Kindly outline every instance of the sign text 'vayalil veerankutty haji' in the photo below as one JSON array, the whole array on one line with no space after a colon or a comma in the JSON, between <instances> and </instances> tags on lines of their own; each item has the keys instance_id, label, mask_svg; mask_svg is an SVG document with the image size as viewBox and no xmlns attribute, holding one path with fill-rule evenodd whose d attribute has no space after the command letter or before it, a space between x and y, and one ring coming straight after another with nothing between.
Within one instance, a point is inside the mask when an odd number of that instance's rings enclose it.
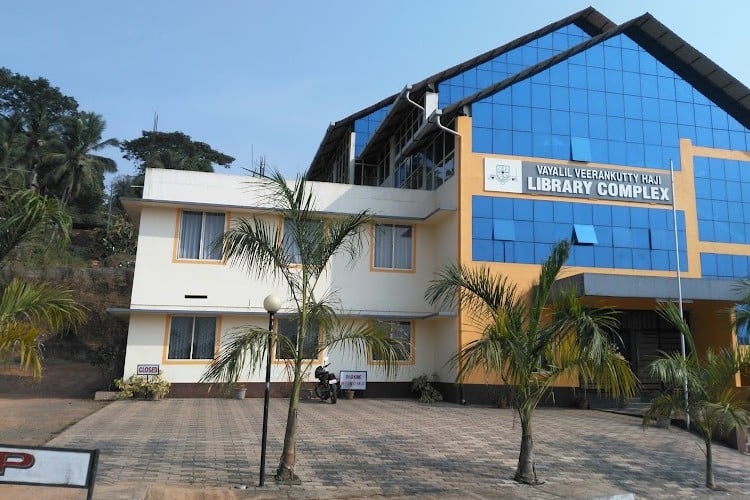
<instances>
[{"instance_id":1,"label":"sign text 'vayalil veerankutty haji'","mask_svg":"<svg viewBox=\"0 0 750 500\"><path fill-rule=\"evenodd\" d=\"M669 175L656 172L652 173L605 168L579 166L498 158L485 158L484 167L484 189L488 191L549 195L662 204L672 204L672 195Z\"/></svg>"}]
</instances>

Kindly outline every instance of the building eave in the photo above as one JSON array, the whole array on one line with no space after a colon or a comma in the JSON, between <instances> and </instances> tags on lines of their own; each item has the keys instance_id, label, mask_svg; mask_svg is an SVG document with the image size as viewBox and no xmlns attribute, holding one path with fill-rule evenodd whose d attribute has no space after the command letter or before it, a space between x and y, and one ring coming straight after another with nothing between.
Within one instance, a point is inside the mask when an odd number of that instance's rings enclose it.
<instances>
[{"instance_id":1,"label":"building eave","mask_svg":"<svg viewBox=\"0 0 750 500\"><path fill-rule=\"evenodd\" d=\"M557 280L553 286L553 292L570 289L574 290L577 296L584 297L626 298L637 299L668 300L678 301L678 282L676 277L667 277L620 275L601 273L581 273ZM682 298L687 301L708 301L735 302L741 300L741 294L737 289L735 282L728 280L723 280L696 278L681 278Z\"/></svg>"}]
</instances>

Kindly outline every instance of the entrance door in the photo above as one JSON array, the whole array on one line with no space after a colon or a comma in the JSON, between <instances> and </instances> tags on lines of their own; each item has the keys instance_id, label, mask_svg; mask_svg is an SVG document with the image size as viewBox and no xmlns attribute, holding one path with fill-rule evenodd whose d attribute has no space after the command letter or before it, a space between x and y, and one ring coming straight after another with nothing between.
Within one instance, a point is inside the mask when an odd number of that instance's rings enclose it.
<instances>
[{"instance_id":1,"label":"entrance door","mask_svg":"<svg viewBox=\"0 0 750 500\"><path fill-rule=\"evenodd\" d=\"M621 350L641 382L643 392L653 392L661 389L661 383L650 375L649 364L658 357L660 351L667 352L680 352L680 332L653 311L621 311L619 317L620 322ZM686 315L686 320L690 319Z\"/></svg>"}]
</instances>

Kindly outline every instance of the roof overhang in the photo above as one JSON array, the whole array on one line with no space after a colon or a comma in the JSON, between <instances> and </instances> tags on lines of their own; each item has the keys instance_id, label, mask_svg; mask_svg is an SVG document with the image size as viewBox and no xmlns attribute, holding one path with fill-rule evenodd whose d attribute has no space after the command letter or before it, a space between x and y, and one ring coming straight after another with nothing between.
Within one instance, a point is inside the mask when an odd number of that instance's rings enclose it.
<instances>
[{"instance_id":1,"label":"roof overhang","mask_svg":"<svg viewBox=\"0 0 750 500\"><path fill-rule=\"evenodd\" d=\"M632 276L595 273L582 273L557 280L553 286L553 292L572 288L579 297L601 297L667 300L671 299L676 301L678 297L678 281L676 277ZM735 302L741 300L741 293L736 288L735 282L728 280L720 280L689 278L680 278L683 300Z\"/></svg>"},{"instance_id":2,"label":"roof overhang","mask_svg":"<svg viewBox=\"0 0 750 500\"><path fill-rule=\"evenodd\" d=\"M144 307L111 307L106 310L109 314L121 318L127 318L132 314L182 315L188 314L193 315L238 316L268 316L267 312L261 308L233 309L214 309L178 308L160 309ZM374 318L385 320L405 321L410 320L423 320L437 318L451 318L456 316L455 311L385 311L363 310L352 310L339 313L336 316L348 318ZM281 310L277 315L281 317L293 315L297 313L291 310L287 311Z\"/></svg>"},{"instance_id":3,"label":"roof overhang","mask_svg":"<svg viewBox=\"0 0 750 500\"><path fill-rule=\"evenodd\" d=\"M243 205L232 205L216 203L202 203L186 201L158 200L149 200L130 198L121 200L121 201L131 221L137 229L140 223L140 215L143 208L150 207L218 211L236 211L256 213L279 213L277 208ZM370 214L376 221L383 220L410 222L428 222L435 220L437 216L456 213L457 209L453 206L440 206L436 207L430 207L426 212L409 215L390 215L374 212ZM354 216L355 212L339 212L319 210L315 214L321 217Z\"/></svg>"}]
</instances>

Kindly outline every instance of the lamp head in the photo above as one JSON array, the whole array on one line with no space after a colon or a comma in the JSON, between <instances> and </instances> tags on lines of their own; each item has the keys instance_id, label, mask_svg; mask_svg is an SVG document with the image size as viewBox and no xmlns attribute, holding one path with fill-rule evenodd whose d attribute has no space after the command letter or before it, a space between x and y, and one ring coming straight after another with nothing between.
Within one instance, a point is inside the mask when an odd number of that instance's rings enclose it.
<instances>
[{"instance_id":1,"label":"lamp head","mask_svg":"<svg viewBox=\"0 0 750 500\"><path fill-rule=\"evenodd\" d=\"M264 309L268 312L272 314L276 313L281 308L282 302L278 296L274 294L271 294L264 298L263 305Z\"/></svg>"}]
</instances>

